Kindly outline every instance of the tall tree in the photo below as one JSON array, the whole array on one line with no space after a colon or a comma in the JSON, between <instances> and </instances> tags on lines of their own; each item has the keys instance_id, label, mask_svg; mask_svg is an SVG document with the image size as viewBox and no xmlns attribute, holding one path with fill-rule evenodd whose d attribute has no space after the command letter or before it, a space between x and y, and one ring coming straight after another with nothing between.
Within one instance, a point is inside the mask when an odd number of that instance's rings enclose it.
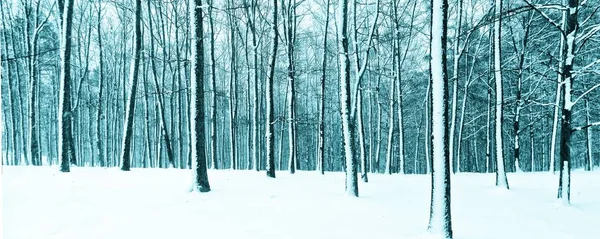
<instances>
[{"instance_id":1,"label":"tall tree","mask_svg":"<svg viewBox=\"0 0 600 239\"><path fill-rule=\"evenodd\" d=\"M450 161L449 150L448 123L447 119L448 113L448 104L447 106L448 95L447 91L448 87L447 64L446 55L447 23L448 5L447 0L432 0L431 21L431 30L430 53L431 54L430 69L432 119L431 142L433 155L432 156L432 182L430 215L428 229L430 233L435 235L439 238L450 239L453 237L451 218L450 169L449 165Z\"/></svg>"},{"instance_id":2,"label":"tall tree","mask_svg":"<svg viewBox=\"0 0 600 239\"><path fill-rule=\"evenodd\" d=\"M318 137L318 152L317 167L321 174L324 174L325 170L324 160L325 160L324 152L325 142L324 130L325 112L325 86L326 80L327 58L327 46L328 32L329 14L330 0L327 1L325 9L326 15L324 31L323 40L323 49L321 67L320 90L319 128Z\"/></svg>"},{"instance_id":3,"label":"tall tree","mask_svg":"<svg viewBox=\"0 0 600 239\"><path fill-rule=\"evenodd\" d=\"M99 63L99 79L98 86L99 90L98 95L98 100L96 118L96 125L95 138L97 151L97 157L99 161L101 167L105 167L104 153L102 144L102 140L100 131L102 119L102 103L104 87L104 74L103 53L102 36L101 32L102 16L102 4L101 0L98 0L97 7L97 35L98 39ZM106 125L108 122L106 119Z\"/></svg>"},{"instance_id":4,"label":"tall tree","mask_svg":"<svg viewBox=\"0 0 600 239\"><path fill-rule=\"evenodd\" d=\"M202 13L202 0L189 0L190 18L190 28L192 43L190 64L191 68L191 87L190 118L191 130L190 134L192 143L191 153L192 163L192 167L194 182L193 190L199 192L210 192L210 185L208 179L207 171L205 146L206 140L206 132L204 118L205 114L204 79L204 43Z\"/></svg>"},{"instance_id":5,"label":"tall tree","mask_svg":"<svg viewBox=\"0 0 600 239\"><path fill-rule=\"evenodd\" d=\"M135 104L137 88L139 65L140 60L141 44L142 39L141 34L141 0L135 0L135 13L134 36L134 40L133 57L131 61L130 73L129 77L130 81L130 85L129 96L127 100L124 129L123 130L123 138L121 156L121 170L126 171L130 171L131 161L130 159L131 155L131 151L133 135L133 125L135 108Z\"/></svg>"},{"instance_id":6,"label":"tall tree","mask_svg":"<svg viewBox=\"0 0 600 239\"><path fill-rule=\"evenodd\" d=\"M266 102L265 126L266 152L267 166L266 171L268 177L276 178L275 177L274 143L274 126L273 122L274 116L273 89L273 83L276 64L276 60L278 44L278 38L277 15L278 9L277 4L278 0L273 0L273 10L272 14L273 22L272 24L273 34L272 50L269 63L269 69L268 78L265 87L265 104ZM255 164L259 162L256 159ZM258 169L258 165L254 166Z\"/></svg>"},{"instance_id":7,"label":"tall tree","mask_svg":"<svg viewBox=\"0 0 600 239\"><path fill-rule=\"evenodd\" d=\"M63 5L64 5L62 21L61 48L60 53L61 65L60 80L58 120L58 154L60 158L61 166L60 172L70 172L69 150L73 150L72 144L71 129L72 114L71 109L70 81L71 67L71 41L73 10L73 0L66 0Z\"/></svg>"},{"instance_id":8,"label":"tall tree","mask_svg":"<svg viewBox=\"0 0 600 239\"><path fill-rule=\"evenodd\" d=\"M340 114L342 123L344 155L346 166L346 170L345 190L348 195L359 197L356 161L355 155L356 155L354 143L354 124L350 118L351 109L350 92L350 66L348 46L348 37L347 33L348 23L348 0L341 0L338 4L338 16L340 20L337 31L339 52L339 68L340 94Z\"/></svg>"},{"instance_id":9,"label":"tall tree","mask_svg":"<svg viewBox=\"0 0 600 239\"><path fill-rule=\"evenodd\" d=\"M496 112L494 121L495 125L496 163L497 163L496 172L496 186L509 189L505 168L503 144L502 136L503 132L503 91L502 80L501 57L501 28L502 18L501 14L502 8L502 0L495 0L495 14L498 18L494 23L494 67L496 98Z\"/></svg>"}]
</instances>

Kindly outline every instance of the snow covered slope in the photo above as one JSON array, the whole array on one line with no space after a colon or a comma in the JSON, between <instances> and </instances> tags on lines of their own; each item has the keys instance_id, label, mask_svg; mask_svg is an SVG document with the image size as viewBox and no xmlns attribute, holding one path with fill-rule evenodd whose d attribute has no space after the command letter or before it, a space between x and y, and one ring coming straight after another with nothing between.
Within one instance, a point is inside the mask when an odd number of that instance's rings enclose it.
<instances>
[{"instance_id":1,"label":"snow covered slope","mask_svg":"<svg viewBox=\"0 0 600 239\"><path fill-rule=\"evenodd\" d=\"M370 175L371 182L359 184L360 198L352 198L344 195L344 174L330 173L324 176L311 172L298 172L295 176L279 171L276 179L268 179L263 172L243 171L209 171L209 178L213 191L207 194L189 193L192 171L171 169L134 169L130 172L122 172L117 169L87 168L73 168L71 173L59 173L58 168L42 167L3 167L2 237L9 239L44 238L48 239L141 238L202 238L275 239L298 238L314 239L355 238L417 238L426 230L429 212L430 176L420 175ZM572 207L556 204L557 175L546 173L509 174L510 192L494 187L494 174L460 174L452 177L452 214L455 239L529 239L533 238L558 239L600 239L600 172L572 172Z\"/></svg>"}]
</instances>

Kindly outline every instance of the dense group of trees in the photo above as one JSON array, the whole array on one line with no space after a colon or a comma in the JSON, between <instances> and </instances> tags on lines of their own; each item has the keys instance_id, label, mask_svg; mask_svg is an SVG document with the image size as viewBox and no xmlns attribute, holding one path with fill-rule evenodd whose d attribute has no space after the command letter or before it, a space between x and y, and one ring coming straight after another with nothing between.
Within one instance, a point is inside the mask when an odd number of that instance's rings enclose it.
<instances>
[{"instance_id":1,"label":"dense group of trees","mask_svg":"<svg viewBox=\"0 0 600 239\"><path fill-rule=\"evenodd\" d=\"M0 30L2 74L2 155L4 165L61 165L61 171L68 172L70 166L133 167L190 168L197 165L214 169L264 170L273 178L277 170L346 171L346 192L358 196L358 176L367 183L368 173L409 174L443 173L442 181L457 172L496 172L497 186L509 188L506 172L527 171L560 171L558 197L569 201L570 169L579 168L589 170L600 164L599 137L600 113L600 2L596 0L543 0L495 1L433 0L425 4L409 0L230 0L220 1L102 0L92 1L54 0L0 1L2 24ZM210 190L207 178L197 187L201 192Z\"/></svg>"}]
</instances>

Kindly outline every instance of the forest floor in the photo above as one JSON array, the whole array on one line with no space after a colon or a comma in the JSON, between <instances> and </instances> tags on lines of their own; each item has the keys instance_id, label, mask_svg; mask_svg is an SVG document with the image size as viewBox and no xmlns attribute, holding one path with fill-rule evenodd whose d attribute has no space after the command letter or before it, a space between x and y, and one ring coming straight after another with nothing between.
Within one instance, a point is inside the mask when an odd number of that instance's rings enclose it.
<instances>
[{"instance_id":1,"label":"forest floor","mask_svg":"<svg viewBox=\"0 0 600 239\"><path fill-rule=\"evenodd\" d=\"M203 238L276 239L299 238L306 239L363 238L419 238L427 228L430 197L430 175L369 175L370 183L359 183L360 198L351 198L344 194L344 177L342 173L328 173L324 176L311 172L298 172L294 175L278 171L276 180L267 178L264 172L244 171L208 171L212 191L206 194L190 193L191 170L135 169L130 172L122 172L115 168L73 168L71 173L59 173L56 167L6 167L2 168L2 236L6 239L31 239L158 238ZM572 175L572 206L567 206L556 202L558 176L550 173L531 173L509 174L510 191L498 189L494 185L494 174L459 174L452 177L452 220L455 239L529 239L533 238L558 239L600 239L600 171L590 172L575 171Z\"/></svg>"}]
</instances>

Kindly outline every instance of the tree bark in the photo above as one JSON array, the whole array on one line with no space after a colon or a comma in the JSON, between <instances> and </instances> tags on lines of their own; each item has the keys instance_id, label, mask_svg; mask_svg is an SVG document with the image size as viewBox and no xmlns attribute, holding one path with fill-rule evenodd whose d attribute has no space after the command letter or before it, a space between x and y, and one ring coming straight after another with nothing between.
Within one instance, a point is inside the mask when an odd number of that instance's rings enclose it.
<instances>
[{"instance_id":1,"label":"tree bark","mask_svg":"<svg viewBox=\"0 0 600 239\"><path fill-rule=\"evenodd\" d=\"M131 152L133 132L133 126L136 94L137 90L138 76L141 47L141 0L135 0L135 14L134 37L134 41L133 58L131 62L130 77L129 75L130 83L130 87L129 96L127 100L127 105L125 122L123 132L123 136L121 156L120 156L122 165L121 166L121 171L130 171L131 162L130 158L131 156Z\"/></svg>"},{"instance_id":2,"label":"tree bark","mask_svg":"<svg viewBox=\"0 0 600 239\"><path fill-rule=\"evenodd\" d=\"M273 90L273 84L278 43L277 13L278 9L277 4L278 0L273 0L273 10L272 15L273 21L272 25L273 33L273 37L272 50L269 63L269 69L268 78L265 87L265 101L266 105L265 124L266 156L267 160L266 169L267 177L276 178L275 171L274 148L274 113ZM258 158L255 158L255 166L258 171ZM255 108L259 107L255 103Z\"/></svg>"},{"instance_id":3,"label":"tree bark","mask_svg":"<svg viewBox=\"0 0 600 239\"><path fill-rule=\"evenodd\" d=\"M441 236L440 238L450 239L453 237L451 217L450 168L449 142L448 129L448 84L446 50L447 20L448 5L447 0L432 0L431 20L432 24L431 29L430 53L431 51L430 71L432 123L431 137L432 151L432 178L430 215L428 229L430 233Z\"/></svg>"},{"instance_id":4,"label":"tree bark","mask_svg":"<svg viewBox=\"0 0 600 239\"><path fill-rule=\"evenodd\" d=\"M70 172L69 150L73 150L72 144L71 129L72 112L71 111L70 82L70 76L71 42L73 7L73 0L66 0L63 11L62 25L61 44L62 45L60 55L61 65L59 98L58 131L58 153L61 163L61 172Z\"/></svg>"},{"instance_id":5,"label":"tree bark","mask_svg":"<svg viewBox=\"0 0 600 239\"><path fill-rule=\"evenodd\" d=\"M199 192L210 192L210 187L207 172L205 145L206 141L206 131L204 123L205 108L204 83L204 43L202 13L202 0L189 0L190 8L190 26L192 43L190 65L191 71L190 75L191 79L191 94L190 115L192 150L191 148L192 167L194 182L193 190Z\"/></svg>"},{"instance_id":6,"label":"tree bark","mask_svg":"<svg viewBox=\"0 0 600 239\"><path fill-rule=\"evenodd\" d=\"M494 121L495 125L496 163L497 163L496 174L496 186L509 189L508 181L506 176L505 167L502 135L503 131L503 94L501 60L501 20L502 0L495 0L495 15L500 17L494 24L494 65L495 81L496 99L495 108L496 112Z\"/></svg>"},{"instance_id":7,"label":"tree bark","mask_svg":"<svg viewBox=\"0 0 600 239\"><path fill-rule=\"evenodd\" d=\"M341 21L338 26L337 32L338 34L339 59L340 103L340 112L342 124L343 136L343 143L346 166L346 172L345 191L349 196L359 197L356 162L354 142L355 128L350 116L351 112L351 101L350 96L351 92L350 87L350 63L348 55L348 39L347 35L348 21L348 0L342 0L338 4L338 16Z\"/></svg>"}]
</instances>

